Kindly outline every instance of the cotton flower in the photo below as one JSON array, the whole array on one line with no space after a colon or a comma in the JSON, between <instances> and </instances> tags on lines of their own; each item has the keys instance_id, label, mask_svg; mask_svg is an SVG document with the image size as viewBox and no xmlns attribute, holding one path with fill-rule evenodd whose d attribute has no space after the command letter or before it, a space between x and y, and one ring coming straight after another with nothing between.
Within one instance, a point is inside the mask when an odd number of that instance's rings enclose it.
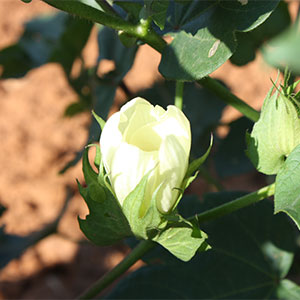
<instances>
[{"instance_id":1,"label":"cotton flower","mask_svg":"<svg viewBox=\"0 0 300 300\"><path fill-rule=\"evenodd\" d=\"M103 164L107 173L116 196L121 205L130 192L134 190L143 177L147 174L149 175L146 187L146 191L141 204L141 215L145 214L150 204L153 195L156 194L156 203L158 210L162 213L168 213L175 205L179 195L179 190L187 170L191 143L191 138L190 123L181 110L172 105L168 106L166 111L158 105L154 106L144 99L140 98L135 98L124 105L119 112L112 115L106 123L101 134L100 143Z\"/></svg>"}]
</instances>

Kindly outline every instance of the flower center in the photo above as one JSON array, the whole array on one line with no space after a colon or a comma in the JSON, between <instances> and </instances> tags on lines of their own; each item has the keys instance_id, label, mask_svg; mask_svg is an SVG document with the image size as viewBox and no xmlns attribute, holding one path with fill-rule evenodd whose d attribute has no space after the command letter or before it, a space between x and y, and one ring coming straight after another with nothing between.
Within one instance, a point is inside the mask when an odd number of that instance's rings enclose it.
<instances>
[{"instance_id":1,"label":"flower center","mask_svg":"<svg viewBox=\"0 0 300 300\"><path fill-rule=\"evenodd\" d=\"M158 151L160 147L162 140L158 133L153 130L153 124L150 123L150 124L143 126L136 131L129 137L128 136L127 143L128 143L135 146L144 151L150 152L151 151Z\"/></svg>"}]
</instances>

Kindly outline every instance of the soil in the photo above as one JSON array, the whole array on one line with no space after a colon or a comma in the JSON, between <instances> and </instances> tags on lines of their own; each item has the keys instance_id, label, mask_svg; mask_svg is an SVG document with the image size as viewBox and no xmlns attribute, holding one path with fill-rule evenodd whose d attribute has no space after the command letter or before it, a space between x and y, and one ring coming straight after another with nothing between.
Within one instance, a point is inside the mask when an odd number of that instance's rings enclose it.
<instances>
[{"instance_id":1,"label":"soil","mask_svg":"<svg viewBox=\"0 0 300 300\"><path fill-rule=\"evenodd\" d=\"M69 87L59 66L55 64L49 64L30 72L22 79L12 79L0 81L0 128L1 146L0 165L3 173L0 179L0 203L7 208L0 220L0 225L4 225L7 233L23 236L39 230L46 224L54 220L63 205L67 194L66 187L70 187L73 194L65 214L59 225L59 233L48 237L29 249L18 259L12 261L0 271L0 299L27 299L72 298L77 296L99 277L118 263L129 251L127 247L121 244L111 247L94 247L85 240L78 227L77 216L85 217L87 210L86 205L78 193L75 179L83 181L80 163L62 175L58 175L59 170L72 158L74 153L84 146L87 136L87 128L90 118L89 113L84 113L72 118L64 118L63 114L67 105L75 101L76 96ZM231 65L228 61L212 75L223 80L235 94L248 102L252 106L257 109L261 107L264 97L271 86L270 77L275 78L277 71L265 65L259 54L256 60L242 68ZM23 24L34 16L55 11L54 9L40 1L36 0L27 5L19 0L2 0L0 11L0 49L17 41L23 30ZM160 78L157 68L160 55L148 46L142 46L138 53L134 66L125 79L126 85L134 92L153 83ZM227 189L237 188L251 191L256 189L261 185L261 181L254 172L237 178L228 178L223 182ZM93 64L97 56L96 36L94 31L84 52L87 64ZM232 120L240 115L235 109L228 107L224 110L223 121ZM119 105L126 100L125 95L119 90L112 111L117 110ZM202 193L208 189L204 181L200 180L193 187ZM143 264L139 262L131 270L139 267Z\"/></svg>"}]
</instances>

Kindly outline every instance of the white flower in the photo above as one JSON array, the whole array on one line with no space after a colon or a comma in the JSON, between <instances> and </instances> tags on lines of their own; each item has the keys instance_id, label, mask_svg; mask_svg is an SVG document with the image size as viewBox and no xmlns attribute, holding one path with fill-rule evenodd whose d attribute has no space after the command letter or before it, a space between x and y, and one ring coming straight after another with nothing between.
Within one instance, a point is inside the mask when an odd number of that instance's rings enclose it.
<instances>
[{"instance_id":1,"label":"white flower","mask_svg":"<svg viewBox=\"0 0 300 300\"><path fill-rule=\"evenodd\" d=\"M120 111L112 115L106 123L103 129L100 140L100 144L103 162L114 191L121 205L128 194L133 191L144 175L150 172L142 205L141 214L143 215L148 210L153 193L158 189L156 201L157 207L161 213L168 213L174 206L179 195L178 187L180 188L187 170L191 143L191 138L190 123L181 110L171 104L166 110L157 105L155 107L145 100L141 98L135 98L123 106Z\"/></svg>"}]
</instances>

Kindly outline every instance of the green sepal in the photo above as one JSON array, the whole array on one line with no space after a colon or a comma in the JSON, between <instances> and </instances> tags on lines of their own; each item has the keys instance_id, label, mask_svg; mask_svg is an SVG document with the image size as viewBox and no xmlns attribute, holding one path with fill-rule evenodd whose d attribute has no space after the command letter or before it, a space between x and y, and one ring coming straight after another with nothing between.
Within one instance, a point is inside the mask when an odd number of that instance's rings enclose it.
<instances>
[{"instance_id":1,"label":"green sepal","mask_svg":"<svg viewBox=\"0 0 300 300\"><path fill-rule=\"evenodd\" d=\"M300 145L298 145L292 152L284 163L283 166L278 173L276 177L275 192L274 202L275 206L274 211L275 213L282 212L280 211L287 213L293 220L297 226L300 231L300 199L299 195L300 185Z\"/></svg>"},{"instance_id":2,"label":"green sepal","mask_svg":"<svg viewBox=\"0 0 300 300\"><path fill-rule=\"evenodd\" d=\"M87 238L95 244L98 245L110 245L115 243L124 238L132 235L131 229L118 201L104 183L104 178L99 180L99 176L92 168L88 159L88 148L84 151L83 158L83 171L87 187L85 188L78 182L79 191L86 203L89 209L89 215L86 216L86 219L82 219L78 218L80 228Z\"/></svg>"},{"instance_id":3,"label":"green sepal","mask_svg":"<svg viewBox=\"0 0 300 300\"><path fill-rule=\"evenodd\" d=\"M246 153L258 171L268 175L277 174L284 164L286 159L293 150L300 142L300 134L299 104L293 94L293 90L295 87L295 83L291 86L287 86L287 82L285 79L285 84L280 90L274 85L265 99L264 102L259 120L254 125L251 135L246 134L246 139L248 147ZM272 96L271 94L275 86L276 90Z\"/></svg>"},{"instance_id":4,"label":"green sepal","mask_svg":"<svg viewBox=\"0 0 300 300\"><path fill-rule=\"evenodd\" d=\"M94 164L97 169L99 169L101 162L101 152L99 144L90 144L85 147L87 148L94 147L96 148L96 152L94 160Z\"/></svg>"},{"instance_id":5,"label":"green sepal","mask_svg":"<svg viewBox=\"0 0 300 300\"><path fill-rule=\"evenodd\" d=\"M99 116L95 113L96 112L92 110L92 114L99 125L101 129L101 131L102 131L104 127L106 122Z\"/></svg>"},{"instance_id":6,"label":"green sepal","mask_svg":"<svg viewBox=\"0 0 300 300\"><path fill-rule=\"evenodd\" d=\"M83 153L82 164L83 164L82 167L83 172L85 181L87 185L89 185L96 182L97 184L97 178L98 176L96 172L94 171L89 162L88 152L89 148L86 148Z\"/></svg>"},{"instance_id":7,"label":"green sepal","mask_svg":"<svg viewBox=\"0 0 300 300\"><path fill-rule=\"evenodd\" d=\"M197 225L184 219L183 217L178 214L166 215L165 218L169 219L169 222L166 228L161 231L153 240L160 244L162 246L179 259L183 261L188 261L199 251L205 251L211 248L206 242L207 236L206 232L201 231Z\"/></svg>"},{"instance_id":8,"label":"green sepal","mask_svg":"<svg viewBox=\"0 0 300 300\"><path fill-rule=\"evenodd\" d=\"M151 171L144 176L136 187L124 200L122 208L125 215L130 225L132 231L137 238L147 239L151 239L157 234L158 230L163 224L162 214L158 210L156 204L156 198L160 185L153 194L149 207L146 207L143 205L144 201L143 201L145 194L149 176Z\"/></svg>"},{"instance_id":9,"label":"green sepal","mask_svg":"<svg viewBox=\"0 0 300 300\"><path fill-rule=\"evenodd\" d=\"M197 177L200 166L204 163L208 156L211 150L213 143L213 137L211 134L210 144L205 154L197 159L191 162L186 173L185 177L183 181L182 189L185 190L196 177Z\"/></svg>"}]
</instances>

